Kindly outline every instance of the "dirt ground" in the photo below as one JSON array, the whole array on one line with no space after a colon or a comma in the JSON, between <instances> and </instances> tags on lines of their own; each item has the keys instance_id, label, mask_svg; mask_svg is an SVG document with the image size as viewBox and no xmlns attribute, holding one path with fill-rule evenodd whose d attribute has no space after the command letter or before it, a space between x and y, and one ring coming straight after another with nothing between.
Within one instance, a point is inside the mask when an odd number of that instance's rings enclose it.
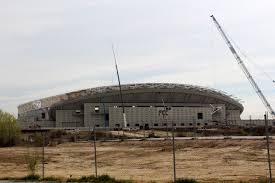
<instances>
[{"instance_id":1,"label":"dirt ground","mask_svg":"<svg viewBox=\"0 0 275 183\"><path fill-rule=\"evenodd\" d=\"M261 140L229 140L176 140L176 159L177 177L192 178L196 179L202 182L239 182L239 180L245 180L251 182L256 182L255 180L267 177L267 162L265 146L265 141ZM123 141L121 142L97 142L97 151L98 175L107 174L119 179L131 179L140 182L147 182L151 181L162 182L168 182L173 178L171 141ZM91 175L95 173L94 162L93 143L87 142L79 142L75 143L66 143L58 145L54 147L46 147L45 150L46 157L45 176L51 176L67 178L72 177L78 177L84 175ZM34 152L41 154L43 148L25 147L14 147L10 148L0 148L0 177L15 177L24 176L28 174L25 158L26 154ZM275 140L271 144L271 153L272 161L275 162ZM41 174L41 166L39 166L37 173Z\"/></svg>"}]
</instances>

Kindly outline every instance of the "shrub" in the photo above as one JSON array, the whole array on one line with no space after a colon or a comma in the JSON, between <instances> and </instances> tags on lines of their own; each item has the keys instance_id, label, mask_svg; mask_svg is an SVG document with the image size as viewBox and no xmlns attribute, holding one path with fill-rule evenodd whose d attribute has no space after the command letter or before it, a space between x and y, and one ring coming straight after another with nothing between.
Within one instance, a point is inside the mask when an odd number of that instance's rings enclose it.
<instances>
[{"instance_id":1,"label":"shrub","mask_svg":"<svg viewBox=\"0 0 275 183\"><path fill-rule=\"evenodd\" d=\"M46 177L43 179L41 180L46 181L56 181L60 182L61 180L58 178L50 176L51 177Z\"/></svg>"},{"instance_id":2,"label":"shrub","mask_svg":"<svg viewBox=\"0 0 275 183\"><path fill-rule=\"evenodd\" d=\"M38 175L32 174L34 175L29 175L25 177L21 178L21 180L30 181L39 181L40 180L40 176Z\"/></svg>"},{"instance_id":3,"label":"shrub","mask_svg":"<svg viewBox=\"0 0 275 183\"><path fill-rule=\"evenodd\" d=\"M12 115L6 112L3 112L1 109L0 112L0 146L3 147L8 146L12 146L16 144L19 140L20 134L20 129L16 121L16 118Z\"/></svg>"},{"instance_id":4,"label":"shrub","mask_svg":"<svg viewBox=\"0 0 275 183\"><path fill-rule=\"evenodd\" d=\"M116 182L115 179L110 177L111 176L106 175L102 175L97 178L98 182Z\"/></svg>"},{"instance_id":5,"label":"shrub","mask_svg":"<svg viewBox=\"0 0 275 183\"><path fill-rule=\"evenodd\" d=\"M39 161L39 157L37 153L33 152L34 153L29 152L28 153L25 157L26 163L27 163L27 167L29 172L29 176L34 176L38 166Z\"/></svg>"},{"instance_id":6,"label":"shrub","mask_svg":"<svg viewBox=\"0 0 275 183\"><path fill-rule=\"evenodd\" d=\"M248 136L250 134L248 132L243 129L240 129L240 132L239 132L241 136Z\"/></svg>"},{"instance_id":7,"label":"shrub","mask_svg":"<svg viewBox=\"0 0 275 183\"><path fill-rule=\"evenodd\" d=\"M193 179L177 179L175 183L199 183L199 182Z\"/></svg>"},{"instance_id":8,"label":"shrub","mask_svg":"<svg viewBox=\"0 0 275 183\"><path fill-rule=\"evenodd\" d=\"M101 183L133 183L132 181L124 180L116 180L113 178L107 175L102 175L96 178L95 176L83 176L80 178L79 179L75 178L71 178L67 179L67 182L84 182Z\"/></svg>"},{"instance_id":9,"label":"shrub","mask_svg":"<svg viewBox=\"0 0 275 183\"><path fill-rule=\"evenodd\" d=\"M156 138L157 137L154 132L150 132L148 136L150 138Z\"/></svg>"},{"instance_id":10,"label":"shrub","mask_svg":"<svg viewBox=\"0 0 275 183\"><path fill-rule=\"evenodd\" d=\"M66 183L67 182L79 182L77 178L71 178L67 179Z\"/></svg>"},{"instance_id":11,"label":"shrub","mask_svg":"<svg viewBox=\"0 0 275 183\"><path fill-rule=\"evenodd\" d=\"M43 135L40 133L37 132L33 134L33 137L32 135L34 145L39 147L43 145Z\"/></svg>"},{"instance_id":12,"label":"shrub","mask_svg":"<svg viewBox=\"0 0 275 183\"><path fill-rule=\"evenodd\" d=\"M249 128L243 129L249 134L247 135L256 136L260 136L265 135L265 127L251 127L253 128Z\"/></svg>"},{"instance_id":13,"label":"shrub","mask_svg":"<svg viewBox=\"0 0 275 183\"><path fill-rule=\"evenodd\" d=\"M260 178L259 183L268 183L270 182L266 179L261 179Z\"/></svg>"},{"instance_id":14,"label":"shrub","mask_svg":"<svg viewBox=\"0 0 275 183\"><path fill-rule=\"evenodd\" d=\"M44 141L44 146L45 146L49 143L49 139L45 133L43 135L43 131L42 133L35 132L37 133L34 133L32 137L33 139L33 144L38 147L42 147L43 145L43 139ZM45 137L42 136L44 135Z\"/></svg>"},{"instance_id":15,"label":"shrub","mask_svg":"<svg viewBox=\"0 0 275 183\"><path fill-rule=\"evenodd\" d=\"M175 135L177 137L186 137L186 133L184 132L176 132Z\"/></svg>"},{"instance_id":16,"label":"shrub","mask_svg":"<svg viewBox=\"0 0 275 183\"><path fill-rule=\"evenodd\" d=\"M77 181L82 182L86 182L95 181L96 179L96 177L94 176L83 176Z\"/></svg>"},{"instance_id":17,"label":"shrub","mask_svg":"<svg viewBox=\"0 0 275 183\"><path fill-rule=\"evenodd\" d=\"M44 132L36 132L32 134L28 137L32 140L31 141L29 145L32 145L38 147L42 147L44 142L44 146L48 146L46 145L50 144L50 139L48 133Z\"/></svg>"},{"instance_id":18,"label":"shrub","mask_svg":"<svg viewBox=\"0 0 275 183\"><path fill-rule=\"evenodd\" d=\"M67 134L65 130L58 129L56 130L50 130L49 134L51 135L49 135L50 137L51 138L60 138L65 135Z\"/></svg>"},{"instance_id":19,"label":"shrub","mask_svg":"<svg viewBox=\"0 0 275 183\"><path fill-rule=\"evenodd\" d=\"M70 134L69 135L69 142L76 142L77 140L77 135L72 133Z\"/></svg>"},{"instance_id":20,"label":"shrub","mask_svg":"<svg viewBox=\"0 0 275 183\"><path fill-rule=\"evenodd\" d=\"M15 180L18 178L12 177L0 177L0 180ZM0 182L1 182L2 181L0 181Z\"/></svg>"}]
</instances>

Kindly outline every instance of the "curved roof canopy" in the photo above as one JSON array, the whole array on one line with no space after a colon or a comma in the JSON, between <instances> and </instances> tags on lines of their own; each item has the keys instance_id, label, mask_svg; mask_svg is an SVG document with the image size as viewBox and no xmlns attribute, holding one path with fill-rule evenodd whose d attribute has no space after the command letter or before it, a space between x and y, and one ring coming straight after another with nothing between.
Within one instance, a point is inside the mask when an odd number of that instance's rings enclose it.
<instances>
[{"instance_id":1,"label":"curved roof canopy","mask_svg":"<svg viewBox=\"0 0 275 183\"><path fill-rule=\"evenodd\" d=\"M122 89L123 99L125 103L161 103L163 98L166 103L187 103L210 104L224 104L230 109L237 109L243 112L243 107L239 100L232 97L221 91L204 87L183 84L161 83L145 83L141 84L130 84L122 85ZM18 112L21 113L42 108L46 108L57 109L61 107L82 105L84 103L90 103L94 102L99 103L120 103L119 92L119 88L116 84L116 86L106 86L93 88L71 92L26 103L18 106Z\"/></svg>"}]
</instances>

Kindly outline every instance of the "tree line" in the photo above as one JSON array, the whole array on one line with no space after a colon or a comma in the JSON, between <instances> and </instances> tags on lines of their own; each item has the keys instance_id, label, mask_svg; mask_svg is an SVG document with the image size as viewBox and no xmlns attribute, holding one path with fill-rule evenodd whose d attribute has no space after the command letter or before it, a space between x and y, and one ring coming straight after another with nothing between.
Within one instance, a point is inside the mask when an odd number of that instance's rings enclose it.
<instances>
[{"instance_id":1,"label":"tree line","mask_svg":"<svg viewBox=\"0 0 275 183\"><path fill-rule=\"evenodd\" d=\"M0 146L3 147L7 146L11 146L15 145L18 141L20 136L20 127L18 126L16 118L11 114L0 109Z\"/></svg>"}]
</instances>

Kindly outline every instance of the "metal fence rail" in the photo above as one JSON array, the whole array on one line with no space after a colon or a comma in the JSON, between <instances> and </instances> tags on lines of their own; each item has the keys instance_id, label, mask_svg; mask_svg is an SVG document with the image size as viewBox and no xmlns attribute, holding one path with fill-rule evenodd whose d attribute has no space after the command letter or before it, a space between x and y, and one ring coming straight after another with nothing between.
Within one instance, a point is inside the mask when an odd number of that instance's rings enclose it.
<instances>
[{"instance_id":1,"label":"metal fence rail","mask_svg":"<svg viewBox=\"0 0 275 183\"><path fill-rule=\"evenodd\" d=\"M141 131L114 131L110 132L106 131L90 132L71 131L67 132L62 131L53 133L52 132L32 133L26 135L26 140L25 144L15 147L5 148L0 148L0 156L5 157L5 160L0 161L0 177L22 177L29 173L27 166L26 156L37 156L39 161L39 165L35 173L43 177L59 177L65 179L91 175L97 176L106 174L119 179L126 179L133 180L137 182L148 182L152 181L161 182L168 182L174 181L174 178L192 178L200 181L205 182L210 180L214 182L220 180L224 181L241 180L247 181L253 180L266 179L268 174L267 158L266 153L266 136L213 136L209 137L201 136L194 131L188 132L190 137L179 137L176 130L174 145L171 131L170 130L167 137L166 131L139 130ZM274 135L269 138L271 148L270 155L272 161L275 154L273 148L275 143ZM153 132L158 137L152 137ZM173 146L175 151L174 157L173 155Z\"/></svg>"}]
</instances>

